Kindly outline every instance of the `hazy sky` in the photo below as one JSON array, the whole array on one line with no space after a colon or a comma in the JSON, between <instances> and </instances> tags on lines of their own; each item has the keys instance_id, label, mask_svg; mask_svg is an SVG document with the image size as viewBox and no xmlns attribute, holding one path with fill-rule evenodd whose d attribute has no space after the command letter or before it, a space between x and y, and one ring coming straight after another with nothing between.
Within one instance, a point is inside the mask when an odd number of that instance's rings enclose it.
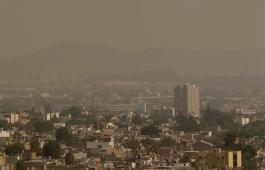
<instances>
[{"instance_id":1,"label":"hazy sky","mask_svg":"<svg viewBox=\"0 0 265 170\"><path fill-rule=\"evenodd\" d=\"M265 0L140 0L51 0L0 0L0 57L18 56L27 54L42 48L50 46L63 41L79 42L88 44L95 43L110 45L118 48L130 50L140 50L146 48L187 48L191 49L210 48L232 49L263 48L265 44Z\"/></svg>"}]
</instances>

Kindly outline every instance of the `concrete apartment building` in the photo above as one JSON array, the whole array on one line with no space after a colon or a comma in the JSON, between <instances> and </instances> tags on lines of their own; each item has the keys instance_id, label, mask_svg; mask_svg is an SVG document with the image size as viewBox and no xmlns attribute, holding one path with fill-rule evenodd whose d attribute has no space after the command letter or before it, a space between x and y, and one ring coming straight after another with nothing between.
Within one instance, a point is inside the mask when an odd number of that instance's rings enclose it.
<instances>
[{"instance_id":1,"label":"concrete apartment building","mask_svg":"<svg viewBox=\"0 0 265 170\"><path fill-rule=\"evenodd\" d=\"M180 114L185 114L190 115L195 117L199 117L200 115L200 108L199 91L198 87L195 86L197 85L185 84L183 85L179 85L174 88L174 94L173 98L174 106L175 111Z\"/></svg>"}]
</instances>

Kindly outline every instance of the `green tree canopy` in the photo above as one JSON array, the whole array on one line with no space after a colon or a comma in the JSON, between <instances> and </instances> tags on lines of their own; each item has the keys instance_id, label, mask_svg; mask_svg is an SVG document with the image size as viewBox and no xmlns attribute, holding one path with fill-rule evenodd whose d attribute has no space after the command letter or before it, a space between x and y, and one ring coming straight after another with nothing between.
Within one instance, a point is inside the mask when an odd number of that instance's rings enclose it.
<instances>
[{"instance_id":1,"label":"green tree canopy","mask_svg":"<svg viewBox=\"0 0 265 170\"><path fill-rule=\"evenodd\" d=\"M187 132L196 132L200 130L201 128L200 124L197 123L196 119L192 117L188 117L181 115L180 115L176 117L176 121L178 125L177 128L177 130Z\"/></svg>"},{"instance_id":2,"label":"green tree canopy","mask_svg":"<svg viewBox=\"0 0 265 170\"><path fill-rule=\"evenodd\" d=\"M144 121L144 120L141 116L140 114L136 113L132 116L132 120L131 120L133 124L138 125L142 125Z\"/></svg>"},{"instance_id":3,"label":"green tree canopy","mask_svg":"<svg viewBox=\"0 0 265 170\"><path fill-rule=\"evenodd\" d=\"M32 141L30 144L30 152L35 152L37 156L41 156L42 154L42 150L40 146L40 143L37 141Z\"/></svg>"},{"instance_id":4,"label":"green tree canopy","mask_svg":"<svg viewBox=\"0 0 265 170\"><path fill-rule=\"evenodd\" d=\"M170 137L164 137L160 142L160 146L163 147L171 147L175 145L176 145L176 141Z\"/></svg>"},{"instance_id":5,"label":"green tree canopy","mask_svg":"<svg viewBox=\"0 0 265 170\"><path fill-rule=\"evenodd\" d=\"M217 128L219 126L223 128L225 128L234 129L235 127L234 123L233 114L229 113L224 113L220 112L217 110L213 110L208 107L208 109L203 113L202 114L201 122L204 127L206 127L211 128L209 127Z\"/></svg>"},{"instance_id":6,"label":"green tree canopy","mask_svg":"<svg viewBox=\"0 0 265 170\"><path fill-rule=\"evenodd\" d=\"M5 120L0 120L0 128L1 128L5 129L9 127L8 122Z\"/></svg>"},{"instance_id":7,"label":"green tree canopy","mask_svg":"<svg viewBox=\"0 0 265 170\"><path fill-rule=\"evenodd\" d=\"M60 158L61 154L61 148L59 143L55 141L50 141L44 145L43 148L43 156L47 158L57 159Z\"/></svg>"},{"instance_id":8,"label":"green tree canopy","mask_svg":"<svg viewBox=\"0 0 265 170\"><path fill-rule=\"evenodd\" d=\"M244 129L249 135L250 133L250 137L257 136L264 136L265 132L265 120L260 120L258 121L252 122L242 129Z\"/></svg>"},{"instance_id":9,"label":"green tree canopy","mask_svg":"<svg viewBox=\"0 0 265 170\"><path fill-rule=\"evenodd\" d=\"M24 161L21 160L17 162L16 165L16 170L26 170L27 169Z\"/></svg>"},{"instance_id":10,"label":"green tree canopy","mask_svg":"<svg viewBox=\"0 0 265 170\"><path fill-rule=\"evenodd\" d=\"M159 132L160 132L158 127L152 124L153 125L144 126L141 130L141 134L144 135L155 136L159 136Z\"/></svg>"},{"instance_id":11,"label":"green tree canopy","mask_svg":"<svg viewBox=\"0 0 265 170\"><path fill-rule=\"evenodd\" d=\"M256 151L251 145L247 145L242 147L242 156L243 170L257 170L255 155L256 157Z\"/></svg>"},{"instance_id":12,"label":"green tree canopy","mask_svg":"<svg viewBox=\"0 0 265 170\"><path fill-rule=\"evenodd\" d=\"M13 156L23 152L25 149L24 145L20 143L13 143L15 144L8 145L5 149L5 153L8 155Z\"/></svg>"},{"instance_id":13,"label":"green tree canopy","mask_svg":"<svg viewBox=\"0 0 265 170\"><path fill-rule=\"evenodd\" d=\"M68 128L63 127L61 128L56 130L56 135L55 133L56 140L63 142L67 144L70 144L72 140L73 136L72 135L69 131Z\"/></svg>"},{"instance_id":14,"label":"green tree canopy","mask_svg":"<svg viewBox=\"0 0 265 170\"><path fill-rule=\"evenodd\" d=\"M155 125L160 125L167 122L169 118L170 119L171 118L172 114L165 113L163 114L157 112L153 112L150 116L150 118L153 122Z\"/></svg>"},{"instance_id":15,"label":"green tree canopy","mask_svg":"<svg viewBox=\"0 0 265 170\"><path fill-rule=\"evenodd\" d=\"M74 106L72 106L67 109L62 111L64 112L61 113L66 114L71 114L73 116L77 116L81 114L81 110L80 107Z\"/></svg>"},{"instance_id":16,"label":"green tree canopy","mask_svg":"<svg viewBox=\"0 0 265 170\"><path fill-rule=\"evenodd\" d=\"M231 146L235 143L237 136L237 134L233 132L228 132L224 135L223 140L225 144L225 146Z\"/></svg>"},{"instance_id":17,"label":"green tree canopy","mask_svg":"<svg viewBox=\"0 0 265 170\"><path fill-rule=\"evenodd\" d=\"M36 121L38 122L33 122L33 126L35 131L41 133L49 132L53 130L54 128L53 123L50 121Z\"/></svg>"},{"instance_id":18,"label":"green tree canopy","mask_svg":"<svg viewBox=\"0 0 265 170\"><path fill-rule=\"evenodd\" d=\"M133 152L135 152L139 150L140 148L140 143L137 141L139 140L133 139L129 140L127 140L124 144L125 147L128 148L132 149Z\"/></svg>"},{"instance_id":19,"label":"green tree canopy","mask_svg":"<svg viewBox=\"0 0 265 170\"><path fill-rule=\"evenodd\" d=\"M65 161L66 165L73 165L74 163L74 155L70 152L68 152L65 156Z\"/></svg>"},{"instance_id":20,"label":"green tree canopy","mask_svg":"<svg viewBox=\"0 0 265 170\"><path fill-rule=\"evenodd\" d=\"M143 146L144 146L146 151L148 152L152 152L157 153L159 148L159 142L153 141L155 140L150 139L146 138L148 139L145 139L141 141Z\"/></svg>"}]
</instances>

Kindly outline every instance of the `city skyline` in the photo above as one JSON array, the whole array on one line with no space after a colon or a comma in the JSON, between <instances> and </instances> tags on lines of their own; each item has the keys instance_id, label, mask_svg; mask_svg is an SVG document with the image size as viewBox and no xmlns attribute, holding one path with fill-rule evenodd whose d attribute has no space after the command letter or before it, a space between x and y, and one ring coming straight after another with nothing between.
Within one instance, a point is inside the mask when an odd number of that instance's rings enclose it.
<instances>
[{"instance_id":1,"label":"city skyline","mask_svg":"<svg viewBox=\"0 0 265 170\"><path fill-rule=\"evenodd\" d=\"M0 170L7 170L192 170L265 170L265 1L259 0L141 0L48 0L41 1L30 0L0 0L0 7Z\"/></svg>"}]
</instances>

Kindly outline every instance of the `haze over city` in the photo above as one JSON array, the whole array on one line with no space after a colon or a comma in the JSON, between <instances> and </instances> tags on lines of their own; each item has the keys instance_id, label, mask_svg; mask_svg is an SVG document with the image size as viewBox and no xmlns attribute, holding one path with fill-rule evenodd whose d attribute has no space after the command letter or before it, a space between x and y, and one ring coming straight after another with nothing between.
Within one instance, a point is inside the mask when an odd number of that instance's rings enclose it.
<instances>
[{"instance_id":1,"label":"haze over city","mask_svg":"<svg viewBox=\"0 0 265 170\"><path fill-rule=\"evenodd\" d=\"M218 0L57 0L46 0L42 1L30 0L0 0L0 170L7 170L193 170L265 170L265 164L265 0L236 0L230 1Z\"/></svg>"},{"instance_id":2,"label":"haze over city","mask_svg":"<svg viewBox=\"0 0 265 170\"><path fill-rule=\"evenodd\" d=\"M265 42L264 1L213 1L209 0L197 1L158 1L154 0L140 1L122 1L118 0L110 1L82 1L77 3L67 0L37 2L29 0L25 2L1 1L0 10L1 23L0 58L1 73L11 66L21 70L22 74L7 72L1 76L9 78L15 76L28 78L37 75L63 75L73 71L65 70L61 68L64 62L65 67L73 68L75 75L96 73L101 74L123 72L134 73L138 71L149 71L165 69L177 71L181 74L189 74L199 76L264 74L264 48ZM130 67L132 62L140 68L136 70ZM99 64L95 56L101 56ZM103 70L100 65L107 66ZM90 67L87 71L84 65ZM120 69L126 67L127 71ZM31 67L27 63L32 63ZM30 74L35 71L35 75Z\"/></svg>"}]
</instances>

